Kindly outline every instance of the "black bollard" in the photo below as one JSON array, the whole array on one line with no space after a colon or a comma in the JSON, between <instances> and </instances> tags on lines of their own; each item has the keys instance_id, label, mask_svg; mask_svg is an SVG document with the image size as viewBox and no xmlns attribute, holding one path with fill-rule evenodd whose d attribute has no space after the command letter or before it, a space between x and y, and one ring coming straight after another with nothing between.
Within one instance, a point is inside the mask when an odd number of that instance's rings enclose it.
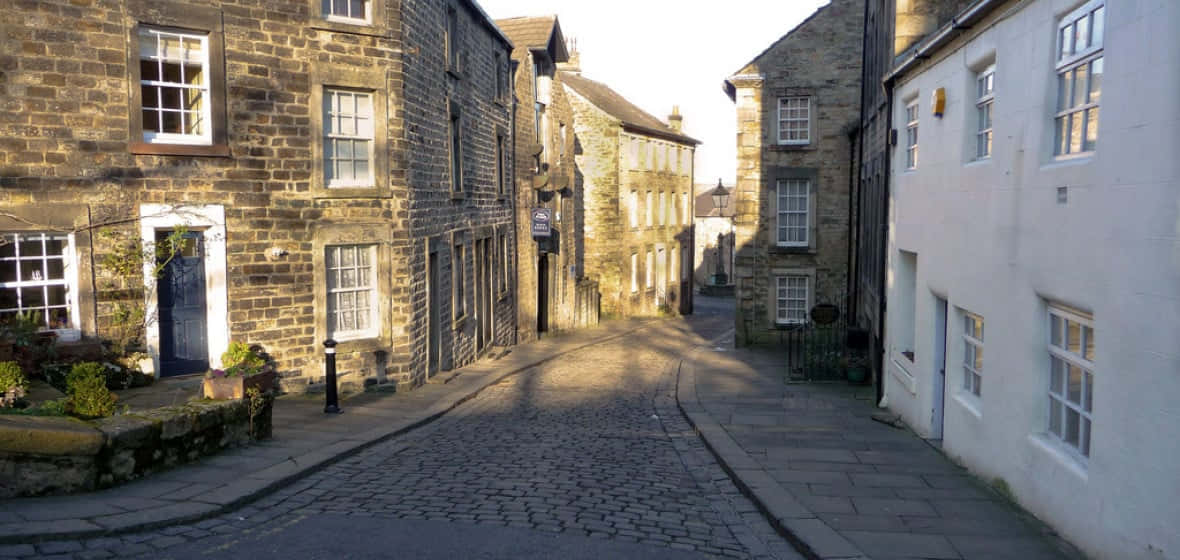
<instances>
[{"instance_id":1,"label":"black bollard","mask_svg":"<svg viewBox=\"0 0 1180 560\"><path fill-rule=\"evenodd\" d=\"M336 350L337 342L331 338L323 342L325 349L325 364L326 374L325 378L326 386L326 402L324 410L325 413L337 414L341 412L338 401L336 370Z\"/></svg>"}]
</instances>

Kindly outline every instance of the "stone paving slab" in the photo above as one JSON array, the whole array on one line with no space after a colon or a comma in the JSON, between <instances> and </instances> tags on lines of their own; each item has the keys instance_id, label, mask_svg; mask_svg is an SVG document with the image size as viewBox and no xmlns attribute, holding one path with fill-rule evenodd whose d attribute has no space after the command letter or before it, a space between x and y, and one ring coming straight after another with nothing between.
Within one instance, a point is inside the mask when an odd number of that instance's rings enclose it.
<instances>
[{"instance_id":1,"label":"stone paving slab","mask_svg":"<svg viewBox=\"0 0 1180 560\"><path fill-rule=\"evenodd\" d=\"M128 485L90 493L64 496L0 500L0 546L115 534L204 519L252 501L285 484L385 440L431 422L505 378L579 349L622 337L660 321L647 319L608 321L597 327L546 338L540 341L515 347L496 360L484 360L460 369L408 393L361 394L342 401L343 415L323 415L323 400L291 395L276 400L273 439L253 446L228 451L207 460L156 474Z\"/></svg>"},{"instance_id":2,"label":"stone paving slab","mask_svg":"<svg viewBox=\"0 0 1180 560\"><path fill-rule=\"evenodd\" d=\"M884 560L911 558L959 560L990 559L1076 559L1082 556L1047 527L981 483L913 433L874 422L871 389L837 384L786 384L783 377L784 358L771 351L733 348L732 333L689 352L681 365L677 394L678 405L729 475L779 531L810 559L870 558Z\"/></svg>"}]
</instances>

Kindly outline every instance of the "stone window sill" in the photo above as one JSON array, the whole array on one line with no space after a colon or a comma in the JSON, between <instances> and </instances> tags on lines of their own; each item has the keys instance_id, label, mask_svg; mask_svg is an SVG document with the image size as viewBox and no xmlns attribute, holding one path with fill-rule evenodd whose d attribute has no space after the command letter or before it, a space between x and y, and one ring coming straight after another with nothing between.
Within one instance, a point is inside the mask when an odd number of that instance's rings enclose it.
<instances>
[{"instance_id":1,"label":"stone window sill","mask_svg":"<svg viewBox=\"0 0 1180 560\"><path fill-rule=\"evenodd\" d=\"M167 155L209 157L231 157L231 152L226 144L205 145L171 144L138 142L131 142L128 147L130 153L138 155Z\"/></svg>"}]
</instances>

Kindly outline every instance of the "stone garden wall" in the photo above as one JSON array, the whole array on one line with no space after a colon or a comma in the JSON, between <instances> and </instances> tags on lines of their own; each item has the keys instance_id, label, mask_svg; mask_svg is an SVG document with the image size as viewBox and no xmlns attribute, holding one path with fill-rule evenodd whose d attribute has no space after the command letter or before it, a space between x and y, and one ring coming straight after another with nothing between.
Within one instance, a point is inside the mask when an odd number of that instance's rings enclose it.
<instances>
[{"instance_id":1,"label":"stone garden wall","mask_svg":"<svg viewBox=\"0 0 1180 560\"><path fill-rule=\"evenodd\" d=\"M0 416L0 498L79 492L115 486L151 473L194 461L224 449L248 444L252 440L270 437L273 396L264 395L252 407L250 399L229 401L200 401L133 414L119 415L90 422L65 417Z\"/></svg>"}]
</instances>

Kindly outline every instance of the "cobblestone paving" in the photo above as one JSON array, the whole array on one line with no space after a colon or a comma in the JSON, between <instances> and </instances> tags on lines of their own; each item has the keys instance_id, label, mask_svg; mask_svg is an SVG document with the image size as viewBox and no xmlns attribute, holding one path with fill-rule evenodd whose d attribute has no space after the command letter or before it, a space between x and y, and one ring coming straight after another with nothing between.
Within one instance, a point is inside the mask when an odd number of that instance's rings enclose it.
<instances>
[{"instance_id":1,"label":"cobblestone paving","mask_svg":"<svg viewBox=\"0 0 1180 560\"><path fill-rule=\"evenodd\" d=\"M304 518L325 513L396 519L420 519L505 526L663 546L723 558L793 559L799 557L731 483L676 408L673 395L678 357L699 342L724 330L725 320L668 321L625 338L587 348L505 380L431 425L373 447L234 512L193 524L110 538L0 547L0 557L46 556L67 558L168 557L168 549L194 540L228 552L236 539L263 539Z\"/></svg>"}]
</instances>

